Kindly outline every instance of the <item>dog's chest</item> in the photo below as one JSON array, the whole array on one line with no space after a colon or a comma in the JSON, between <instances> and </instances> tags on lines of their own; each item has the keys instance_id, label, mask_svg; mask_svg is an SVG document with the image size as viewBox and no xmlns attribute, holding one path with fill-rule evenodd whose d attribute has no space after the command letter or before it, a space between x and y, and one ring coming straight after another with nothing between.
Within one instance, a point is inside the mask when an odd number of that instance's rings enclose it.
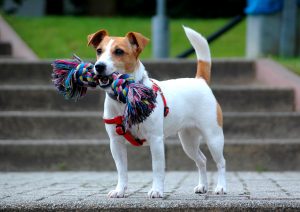
<instances>
[{"instance_id":1,"label":"dog's chest","mask_svg":"<svg viewBox=\"0 0 300 212\"><path fill-rule=\"evenodd\" d=\"M145 138L147 134L148 133L149 133L147 129L143 123L133 126L129 129L128 129L133 136L134 138L141 139L145 139Z\"/></svg>"}]
</instances>

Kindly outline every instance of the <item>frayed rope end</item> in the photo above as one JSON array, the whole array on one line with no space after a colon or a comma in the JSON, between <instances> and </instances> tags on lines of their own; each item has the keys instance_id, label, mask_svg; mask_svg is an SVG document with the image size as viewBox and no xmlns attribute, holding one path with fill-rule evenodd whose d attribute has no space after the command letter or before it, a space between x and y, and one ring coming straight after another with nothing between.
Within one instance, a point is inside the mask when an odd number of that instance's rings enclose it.
<instances>
[{"instance_id":1,"label":"frayed rope end","mask_svg":"<svg viewBox=\"0 0 300 212\"><path fill-rule=\"evenodd\" d=\"M52 63L53 71L52 75L52 80L55 86L60 93L67 99L73 99L76 101L85 95L87 91L87 87L96 87L97 83L93 79L94 75L92 71L94 65L90 63L83 63L80 58L75 55L73 60L56 60Z\"/></svg>"}]
</instances>

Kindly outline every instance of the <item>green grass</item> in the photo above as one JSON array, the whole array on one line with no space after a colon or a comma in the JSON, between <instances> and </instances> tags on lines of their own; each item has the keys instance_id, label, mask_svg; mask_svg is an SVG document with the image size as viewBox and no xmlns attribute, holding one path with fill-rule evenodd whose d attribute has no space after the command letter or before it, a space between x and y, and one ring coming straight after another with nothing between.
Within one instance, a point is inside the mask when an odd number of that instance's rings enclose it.
<instances>
[{"instance_id":1,"label":"green grass","mask_svg":"<svg viewBox=\"0 0 300 212\"><path fill-rule=\"evenodd\" d=\"M287 68L293 71L299 75L300 75L300 58L284 58L274 57L273 59L279 63L280 63Z\"/></svg>"},{"instance_id":2,"label":"green grass","mask_svg":"<svg viewBox=\"0 0 300 212\"><path fill-rule=\"evenodd\" d=\"M87 35L92 33L100 29L107 29L111 35L123 36L130 31L135 31L140 32L151 39L151 18L105 17L77 17L69 16L61 17L49 16L38 18L20 17L5 15L4 17L11 25L40 58L69 58L74 53L83 58L95 58L95 53L91 47L87 47ZM189 43L182 28L182 24L188 26L207 36L214 32L226 23L230 19L170 19L170 57L174 57L178 54L190 47ZM224 57L245 57L245 31L246 25L244 20L243 22L227 33L218 39L210 45L213 58ZM300 74L300 58L286 59L275 57L273 59L290 69ZM151 42L145 49L141 56L143 58L151 58L152 46Z\"/></svg>"},{"instance_id":3,"label":"green grass","mask_svg":"<svg viewBox=\"0 0 300 212\"><path fill-rule=\"evenodd\" d=\"M92 48L86 46L87 41L86 39L87 35L96 31L102 28L107 29L111 35L123 36L129 31L135 31L140 32L151 39L151 18L95 17L57 17L51 16L40 18L18 17L5 15L5 19L10 23L17 32L40 58L65 58L69 57L74 53L83 58L93 58L95 54ZM229 19L215 19L211 20L195 19L172 19L170 22L170 33L171 37L170 44L170 56L173 57L190 47L190 46L182 28L182 24L191 27L200 32L205 36L210 34L226 23ZM243 57L245 44L245 21L238 26L226 34L211 45L212 57ZM142 58L151 58L151 52L152 46L150 41L150 45L143 51Z\"/></svg>"}]
</instances>

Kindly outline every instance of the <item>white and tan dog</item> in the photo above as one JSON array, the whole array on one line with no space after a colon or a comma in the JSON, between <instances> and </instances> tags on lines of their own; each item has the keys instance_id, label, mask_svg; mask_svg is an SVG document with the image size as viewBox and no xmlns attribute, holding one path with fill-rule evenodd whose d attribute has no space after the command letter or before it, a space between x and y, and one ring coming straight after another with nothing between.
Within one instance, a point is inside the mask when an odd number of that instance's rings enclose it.
<instances>
[{"instance_id":1,"label":"white and tan dog","mask_svg":"<svg viewBox=\"0 0 300 212\"><path fill-rule=\"evenodd\" d=\"M164 139L171 135L178 134L185 153L196 163L199 171L199 184L194 188L194 192L199 193L206 193L208 188L206 169L206 158L199 148L201 140L207 143L209 149L217 165L218 173L217 185L215 189L215 194L224 194L226 191L225 168L225 161L223 154L224 139L222 125L222 111L212 92L208 84L210 80L211 59L209 47L207 41L199 34L190 28L184 27L185 32L196 52L198 61L197 73L195 78L186 78L157 82L165 96L170 112L168 116L164 118L164 106L162 98L157 98L157 105L152 114L142 123L137 126L133 126L130 130L133 135L139 138L146 139L150 147L152 157L153 177L153 182L152 187L148 194L149 198L162 198L164 190L165 166L164 143ZM88 45L92 45L96 49L97 55L94 72L100 77L100 86L106 91L106 95L104 107L104 118L111 118L122 115L124 111L124 104L118 102L110 97L109 93L113 91L109 88L112 80L108 77L114 72L125 73L131 74L134 78L136 82L142 82L146 87L151 87L153 83L149 78L143 65L139 59L139 55L150 40L139 33L134 32L130 32L124 37L109 37L107 30L100 30L95 33L88 36ZM107 195L112 198L118 198L125 197L128 179L127 172L127 157L126 142L123 136L118 135L115 131L115 125L106 124L106 129L110 139L110 147L116 166L118 173L118 182L116 188Z\"/></svg>"}]
</instances>

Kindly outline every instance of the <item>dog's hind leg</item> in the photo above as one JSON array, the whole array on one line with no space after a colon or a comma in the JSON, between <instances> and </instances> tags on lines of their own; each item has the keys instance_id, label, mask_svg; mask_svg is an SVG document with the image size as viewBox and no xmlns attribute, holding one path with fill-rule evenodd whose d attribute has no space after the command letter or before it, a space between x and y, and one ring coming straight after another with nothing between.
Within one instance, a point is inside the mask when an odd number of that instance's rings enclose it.
<instances>
[{"instance_id":1,"label":"dog's hind leg","mask_svg":"<svg viewBox=\"0 0 300 212\"><path fill-rule=\"evenodd\" d=\"M206 193L208 187L207 182L206 163L206 159L205 155L201 152L200 147L199 148L200 144L201 135L199 130L197 129L183 129L185 130L181 130L178 134L181 141L181 143L186 154L193 160L194 160L198 168L199 176L199 184L194 188L194 192L197 193Z\"/></svg>"},{"instance_id":2,"label":"dog's hind leg","mask_svg":"<svg viewBox=\"0 0 300 212\"><path fill-rule=\"evenodd\" d=\"M206 141L209 149L213 158L216 163L218 172L218 178L217 185L215 189L215 193L218 194L225 194L226 192L226 179L225 175L226 171L226 162L223 155L224 141L223 129L218 126L210 128L207 128L203 130L203 134Z\"/></svg>"}]
</instances>

